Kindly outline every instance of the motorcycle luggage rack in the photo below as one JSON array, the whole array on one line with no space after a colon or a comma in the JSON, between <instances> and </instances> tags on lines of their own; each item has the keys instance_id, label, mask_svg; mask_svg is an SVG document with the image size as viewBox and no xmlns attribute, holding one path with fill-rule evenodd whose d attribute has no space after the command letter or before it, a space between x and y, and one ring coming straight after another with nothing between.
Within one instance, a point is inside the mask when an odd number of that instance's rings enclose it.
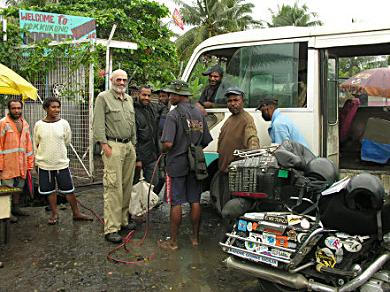
<instances>
[{"instance_id":1,"label":"motorcycle luggage rack","mask_svg":"<svg viewBox=\"0 0 390 292\"><path fill-rule=\"evenodd\" d=\"M273 153L279 146L280 145L272 145L274 146L269 146L263 147L259 149L247 150L240 150L238 149L234 150L233 155L241 158L245 158L261 156L268 154L269 155Z\"/></svg>"}]
</instances>

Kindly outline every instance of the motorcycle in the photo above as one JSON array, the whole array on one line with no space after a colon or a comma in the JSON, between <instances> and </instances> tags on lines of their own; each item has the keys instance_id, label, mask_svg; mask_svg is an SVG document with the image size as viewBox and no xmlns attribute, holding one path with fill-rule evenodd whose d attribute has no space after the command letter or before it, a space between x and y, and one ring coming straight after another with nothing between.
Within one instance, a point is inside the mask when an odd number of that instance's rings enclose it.
<instances>
[{"instance_id":1,"label":"motorcycle","mask_svg":"<svg viewBox=\"0 0 390 292\"><path fill-rule=\"evenodd\" d=\"M383 205L384 191L383 186L377 178L369 174L362 174L335 183L331 186L327 184L311 184L317 187L311 196L303 195L298 191L291 196L282 192L276 187L268 192L272 194L272 199L286 206L284 211L270 212L246 212L235 220L230 232L226 232L226 239L219 243L223 251L230 256L224 261L227 267L258 278L261 291L354 291L358 290L366 292L381 291L390 291L390 271L385 267L390 258L390 205ZM243 184L228 181L238 193L258 194L259 175L250 192L239 191ZM326 172L323 162L318 163L318 173ZM305 201L310 203L303 208L294 208ZM303 189L309 190L307 183ZM237 167L234 172L237 179ZM248 168L243 171L248 173ZM271 180L275 186L275 180Z\"/></svg>"},{"instance_id":2,"label":"motorcycle","mask_svg":"<svg viewBox=\"0 0 390 292\"><path fill-rule=\"evenodd\" d=\"M295 290L332 291L354 291L359 288L363 291L390 291L390 271L382 268L390 258L390 233L385 234L382 239L371 236L353 236L341 231L327 229L313 217L280 212L268 212L266 213L247 213L238 220L235 224L232 232L226 234L228 239L220 244L224 251L231 255L225 261L227 267L254 276L259 279L260 287L267 291L285 291L284 286Z\"/></svg>"}]
</instances>

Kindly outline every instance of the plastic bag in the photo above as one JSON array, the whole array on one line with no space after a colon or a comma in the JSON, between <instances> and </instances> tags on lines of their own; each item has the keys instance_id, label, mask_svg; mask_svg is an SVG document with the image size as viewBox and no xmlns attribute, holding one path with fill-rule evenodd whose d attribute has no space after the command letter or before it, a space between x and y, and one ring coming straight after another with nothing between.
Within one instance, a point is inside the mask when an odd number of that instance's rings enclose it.
<instances>
[{"instance_id":1,"label":"plastic bag","mask_svg":"<svg viewBox=\"0 0 390 292\"><path fill-rule=\"evenodd\" d=\"M153 191L153 184L152 186L147 182L145 181L141 170L140 178L139 182L133 186L131 196L129 207L129 213L133 216L141 216L147 212L147 208L148 206L147 201L149 189L150 185L151 187L149 205L149 210L155 207L159 202L159 197Z\"/></svg>"}]
</instances>

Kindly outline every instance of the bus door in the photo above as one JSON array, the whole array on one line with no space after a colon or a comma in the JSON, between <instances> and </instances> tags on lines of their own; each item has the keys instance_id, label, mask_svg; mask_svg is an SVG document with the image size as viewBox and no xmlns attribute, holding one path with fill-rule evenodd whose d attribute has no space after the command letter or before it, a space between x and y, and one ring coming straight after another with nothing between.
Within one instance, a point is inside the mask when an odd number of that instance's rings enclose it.
<instances>
[{"instance_id":1,"label":"bus door","mask_svg":"<svg viewBox=\"0 0 390 292\"><path fill-rule=\"evenodd\" d=\"M338 81L337 77L338 67L338 58L334 55L330 54L327 49L322 49L320 52L320 99L322 123L321 156L326 157L332 161L338 169L339 165L339 136L338 113Z\"/></svg>"}]
</instances>

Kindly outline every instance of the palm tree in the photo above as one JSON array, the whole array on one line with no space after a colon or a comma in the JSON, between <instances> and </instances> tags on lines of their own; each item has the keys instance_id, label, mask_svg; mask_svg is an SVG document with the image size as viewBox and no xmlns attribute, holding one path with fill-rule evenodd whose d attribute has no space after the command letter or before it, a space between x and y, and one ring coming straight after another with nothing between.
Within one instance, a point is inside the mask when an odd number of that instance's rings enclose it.
<instances>
[{"instance_id":1,"label":"palm tree","mask_svg":"<svg viewBox=\"0 0 390 292\"><path fill-rule=\"evenodd\" d=\"M191 5L185 3L181 0L176 0L175 2L183 7L180 10L182 16L185 24L193 26L193 28L188 31L177 39L176 43L179 55L181 60L186 60L195 47L201 42L210 37L224 33L244 30L252 26L260 25L260 22L253 19L250 15L254 6L252 3L245 3L245 0L196 0L196 2Z\"/></svg>"},{"instance_id":2,"label":"palm tree","mask_svg":"<svg viewBox=\"0 0 390 292\"><path fill-rule=\"evenodd\" d=\"M283 4L282 7L278 6L278 10L279 11L275 12L269 9L272 15L272 22L270 23L266 22L268 27L293 26L314 26L324 24L320 20L316 20L318 14L314 12L309 12L308 8L305 4L299 7L299 0L291 6ZM310 20L313 16L314 20Z\"/></svg>"}]
</instances>

